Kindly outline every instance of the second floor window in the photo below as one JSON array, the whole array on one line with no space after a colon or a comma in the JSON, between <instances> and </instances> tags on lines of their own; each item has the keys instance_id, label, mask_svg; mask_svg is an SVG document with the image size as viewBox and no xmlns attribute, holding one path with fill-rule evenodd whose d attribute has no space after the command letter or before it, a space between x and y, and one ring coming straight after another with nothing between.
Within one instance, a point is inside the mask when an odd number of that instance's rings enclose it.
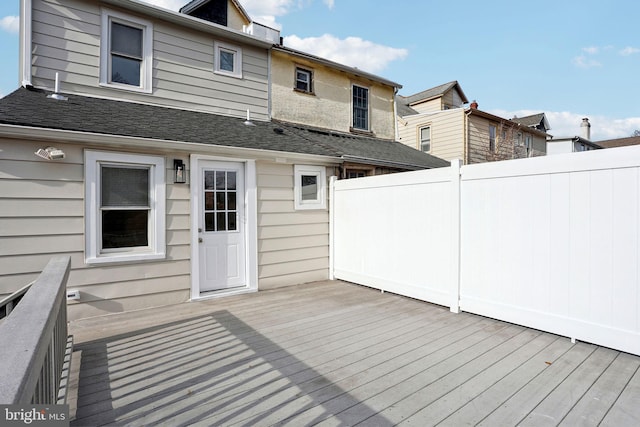
<instances>
[{"instance_id":1,"label":"second floor window","mask_svg":"<svg viewBox=\"0 0 640 427\"><path fill-rule=\"evenodd\" d=\"M492 153L496 151L496 131L497 129L495 125L489 125L489 149Z\"/></svg>"},{"instance_id":2,"label":"second floor window","mask_svg":"<svg viewBox=\"0 0 640 427\"><path fill-rule=\"evenodd\" d=\"M214 71L219 74L222 74L240 78L242 77L242 50L238 47L224 43L214 42L215 58Z\"/></svg>"},{"instance_id":3,"label":"second floor window","mask_svg":"<svg viewBox=\"0 0 640 427\"><path fill-rule=\"evenodd\" d=\"M352 92L353 116L352 126L354 129L369 131L369 120L368 116L369 110L369 104L368 99L369 89L361 86L353 85Z\"/></svg>"},{"instance_id":4,"label":"second floor window","mask_svg":"<svg viewBox=\"0 0 640 427\"><path fill-rule=\"evenodd\" d=\"M312 86L312 72L301 68L296 68L295 89L299 91L310 93L313 91Z\"/></svg>"},{"instance_id":5,"label":"second floor window","mask_svg":"<svg viewBox=\"0 0 640 427\"><path fill-rule=\"evenodd\" d=\"M111 22L111 43L110 47L111 65L110 81L139 87L141 83L141 75L143 59L143 30L140 28L133 27L116 22Z\"/></svg>"},{"instance_id":6,"label":"second floor window","mask_svg":"<svg viewBox=\"0 0 640 427\"><path fill-rule=\"evenodd\" d=\"M428 126L420 129L420 147L421 151L426 152L430 152L431 148L431 128Z\"/></svg>"},{"instance_id":7,"label":"second floor window","mask_svg":"<svg viewBox=\"0 0 640 427\"><path fill-rule=\"evenodd\" d=\"M152 88L152 47L153 31L151 22L146 21L124 15L113 11L103 10L102 20L100 70L100 85L150 93Z\"/></svg>"}]
</instances>

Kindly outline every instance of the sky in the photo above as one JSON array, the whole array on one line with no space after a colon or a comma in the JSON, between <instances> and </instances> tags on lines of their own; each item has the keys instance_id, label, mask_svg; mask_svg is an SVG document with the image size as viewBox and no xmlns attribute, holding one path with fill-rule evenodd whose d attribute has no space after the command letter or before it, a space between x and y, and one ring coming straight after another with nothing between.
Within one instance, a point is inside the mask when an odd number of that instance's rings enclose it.
<instances>
[{"instance_id":1,"label":"sky","mask_svg":"<svg viewBox=\"0 0 640 427\"><path fill-rule=\"evenodd\" d=\"M579 135L582 117L590 118L592 140L625 137L640 129L640 36L637 31L640 3L636 0L540 0L533 2L459 0L455 1L413 0L378 1L368 0L239 0L254 21L280 29L285 45L373 73L403 85L400 94L409 95L457 79L469 101L477 100L480 109L507 118L545 112L551 126L551 133L555 138ZM18 26L19 0L0 0L0 54L3 60L0 70L0 97L18 88ZM152 4L176 11L189 0L145 0Z\"/></svg>"}]
</instances>

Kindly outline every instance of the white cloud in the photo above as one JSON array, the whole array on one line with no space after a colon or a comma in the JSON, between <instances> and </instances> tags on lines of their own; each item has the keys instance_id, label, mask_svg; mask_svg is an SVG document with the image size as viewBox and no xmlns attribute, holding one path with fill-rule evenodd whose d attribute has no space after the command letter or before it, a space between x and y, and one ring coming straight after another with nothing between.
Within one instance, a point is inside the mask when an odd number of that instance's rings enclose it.
<instances>
[{"instance_id":1,"label":"white cloud","mask_svg":"<svg viewBox=\"0 0 640 427\"><path fill-rule=\"evenodd\" d=\"M369 72L374 73L381 71L392 61L404 59L408 54L408 49L395 48L377 44L357 37L348 37L344 39L340 39L330 34L326 34L319 37L313 37L303 38L293 35L284 38L284 45L295 49L300 50L349 66L356 67Z\"/></svg>"},{"instance_id":2,"label":"white cloud","mask_svg":"<svg viewBox=\"0 0 640 427\"><path fill-rule=\"evenodd\" d=\"M588 47L581 49L588 54L593 55L598 53L599 52L599 48L594 46L590 47Z\"/></svg>"},{"instance_id":3,"label":"white cloud","mask_svg":"<svg viewBox=\"0 0 640 427\"><path fill-rule=\"evenodd\" d=\"M6 16L0 19L0 28L5 31L15 34L19 33L19 16Z\"/></svg>"},{"instance_id":4,"label":"white cloud","mask_svg":"<svg viewBox=\"0 0 640 427\"><path fill-rule=\"evenodd\" d=\"M626 137L631 136L635 129L640 129L640 117L617 119L605 116L582 114L564 111L565 112L554 112L544 111L551 127L550 134L556 138L579 136L581 131L580 126L583 118L588 117L591 124L591 140L594 141ZM523 117L542 112L539 110L520 110L516 111L496 110L491 111L491 113L504 118Z\"/></svg>"},{"instance_id":5,"label":"white cloud","mask_svg":"<svg viewBox=\"0 0 640 427\"><path fill-rule=\"evenodd\" d=\"M590 59L583 55L579 55L581 56L574 57L572 62L578 67L587 69L589 68L598 67L602 66L602 64L596 60Z\"/></svg>"},{"instance_id":6,"label":"white cloud","mask_svg":"<svg viewBox=\"0 0 640 427\"><path fill-rule=\"evenodd\" d=\"M620 51L620 55L625 56L629 56L633 54L640 53L640 48L630 47L626 47Z\"/></svg>"},{"instance_id":7,"label":"white cloud","mask_svg":"<svg viewBox=\"0 0 640 427\"><path fill-rule=\"evenodd\" d=\"M333 9L335 4L335 0L323 0L323 3L325 3L329 9Z\"/></svg>"}]
</instances>

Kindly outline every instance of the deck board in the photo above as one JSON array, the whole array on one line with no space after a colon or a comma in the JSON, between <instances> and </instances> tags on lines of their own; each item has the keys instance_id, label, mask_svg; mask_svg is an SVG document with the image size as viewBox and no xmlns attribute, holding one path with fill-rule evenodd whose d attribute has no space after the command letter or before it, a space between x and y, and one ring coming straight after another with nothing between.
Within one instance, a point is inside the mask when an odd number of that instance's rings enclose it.
<instances>
[{"instance_id":1,"label":"deck board","mask_svg":"<svg viewBox=\"0 0 640 427\"><path fill-rule=\"evenodd\" d=\"M627 425L640 423L640 357L583 343L573 344L566 338L466 313L452 314L446 308L342 282L323 282L244 295L71 322L75 342L70 394L72 425L232 425L243 426L300 425L346 426L434 425L574 425Z\"/></svg>"}]
</instances>

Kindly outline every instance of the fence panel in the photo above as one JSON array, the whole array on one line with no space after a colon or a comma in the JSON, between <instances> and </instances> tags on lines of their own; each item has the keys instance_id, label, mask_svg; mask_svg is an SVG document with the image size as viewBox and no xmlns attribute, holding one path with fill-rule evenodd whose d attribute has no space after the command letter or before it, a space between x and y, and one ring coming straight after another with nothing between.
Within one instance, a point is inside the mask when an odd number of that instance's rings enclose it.
<instances>
[{"instance_id":1,"label":"fence panel","mask_svg":"<svg viewBox=\"0 0 640 427\"><path fill-rule=\"evenodd\" d=\"M457 267L452 265L452 251L458 251L454 244L457 222L455 193L452 189L452 168L439 169L340 181L333 184L332 235L333 274L337 278L451 307L454 312L457 308Z\"/></svg>"},{"instance_id":2,"label":"fence panel","mask_svg":"<svg viewBox=\"0 0 640 427\"><path fill-rule=\"evenodd\" d=\"M332 189L332 271L337 278L447 306L453 311L462 310L527 326L640 355L640 146L481 164L391 175L335 182Z\"/></svg>"},{"instance_id":3,"label":"fence panel","mask_svg":"<svg viewBox=\"0 0 640 427\"><path fill-rule=\"evenodd\" d=\"M640 293L638 259L640 255L640 147L563 155L463 167L461 171L461 261L460 306L463 310L508 321L633 353L640 354Z\"/></svg>"}]
</instances>

